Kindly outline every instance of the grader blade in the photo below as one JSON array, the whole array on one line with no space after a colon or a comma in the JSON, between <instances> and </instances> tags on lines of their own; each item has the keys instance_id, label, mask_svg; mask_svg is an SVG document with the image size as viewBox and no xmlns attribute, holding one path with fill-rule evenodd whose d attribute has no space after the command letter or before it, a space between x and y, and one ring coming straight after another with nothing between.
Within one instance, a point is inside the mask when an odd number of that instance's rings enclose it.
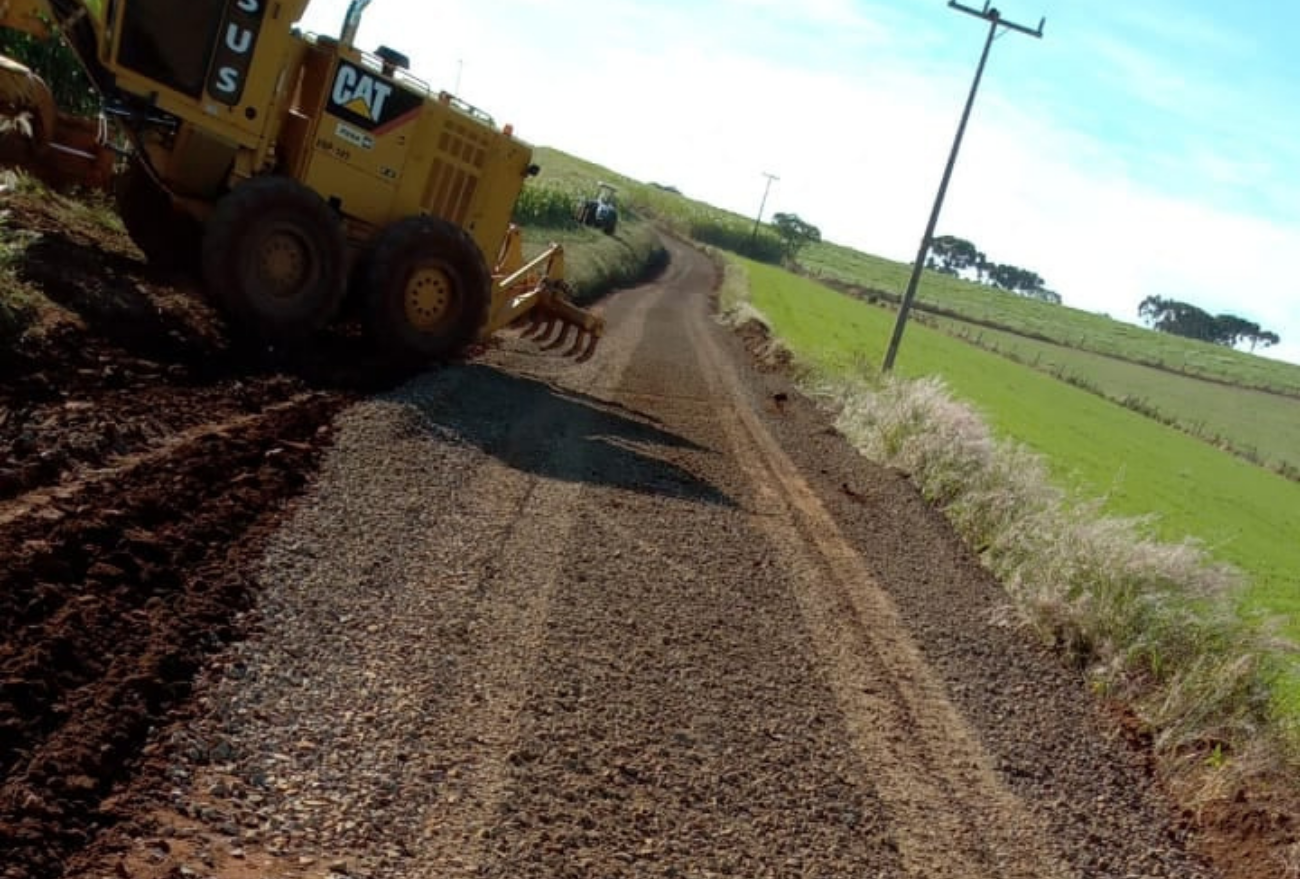
<instances>
[{"instance_id":1,"label":"grader blade","mask_svg":"<svg viewBox=\"0 0 1300 879\"><path fill-rule=\"evenodd\" d=\"M529 321L520 336L537 343L543 352L567 347L563 356L577 356L581 363L592 356L604 327L602 319L572 303L572 289L563 279L564 264L562 247L556 243L529 261L524 261L520 232L512 226L502 247L494 273L494 307L488 330ZM568 340L576 335L572 343Z\"/></svg>"}]
</instances>

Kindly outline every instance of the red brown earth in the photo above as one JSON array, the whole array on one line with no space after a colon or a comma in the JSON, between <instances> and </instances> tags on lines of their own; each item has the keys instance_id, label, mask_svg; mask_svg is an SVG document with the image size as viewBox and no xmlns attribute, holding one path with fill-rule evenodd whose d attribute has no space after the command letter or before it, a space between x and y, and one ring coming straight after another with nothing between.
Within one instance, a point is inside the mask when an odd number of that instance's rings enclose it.
<instances>
[{"instance_id":1,"label":"red brown earth","mask_svg":"<svg viewBox=\"0 0 1300 879\"><path fill-rule=\"evenodd\" d=\"M196 671L239 632L239 616L255 603L256 585L246 573L263 540L310 477L328 436L331 417L350 400L345 378L334 385L275 372L266 356L232 352L213 313L142 264L125 238L67 211L64 202L8 194L4 203L6 227L40 234L16 264L18 276L62 308L43 315L41 329L0 352L0 618L6 626L0 653L0 868L2 876L59 876L65 862L104 829L127 820L114 806L113 790L140 774L141 754L156 727L187 700Z\"/></svg>"},{"instance_id":2,"label":"red brown earth","mask_svg":"<svg viewBox=\"0 0 1300 879\"><path fill-rule=\"evenodd\" d=\"M469 363L449 365L368 403L357 392L384 386L344 338L291 374L265 352L229 346L213 314L141 264L122 238L10 197L8 226L41 231L18 272L70 312L37 342L0 354L0 621L0 875L8 879L108 876L961 876L1285 876L1295 826L1266 799L1223 804L1205 833L1161 793L1145 743L1089 698L1084 683L1011 623L999 589L901 477L864 463L779 369L756 362L742 341L709 321L712 266L679 244L661 281L613 296L603 306L611 332L594 361L580 368L509 341Z\"/></svg>"}]
</instances>

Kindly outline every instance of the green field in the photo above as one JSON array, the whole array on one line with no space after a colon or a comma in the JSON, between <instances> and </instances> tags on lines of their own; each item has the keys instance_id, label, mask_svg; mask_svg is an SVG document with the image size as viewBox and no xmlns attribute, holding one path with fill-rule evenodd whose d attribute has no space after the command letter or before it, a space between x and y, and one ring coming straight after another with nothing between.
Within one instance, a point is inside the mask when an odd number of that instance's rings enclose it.
<instances>
[{"instance_id":1,"label":"green field","mask_svg":"<svg viewBox=\"0 0 1300 879\"><path fill-rule=\"evenodd\" d=\"M532 256L551 243L558 243L564 247L566 260L565 277L575 292L575 299L580 303L585 303L613 288L634 283L643 278L649 267L660 264L665 257L663 246L650 222L638 217L627 217L621 221L616 235L608 236L596 229L574 225L569 228L523 227L525 254Z\"/></svg>"},{"instance_id":2,"label":"green field","mask_svg":"<svg viewBox=\"0 0 1300 879\"><path fill-rule=\"evenodd\" d=\"M1300 366L1274 361L1219 346L1160 333L1088 312L1034 300L948 276L925 271L916 299L920 307L941 309L967 319L990 324L1022 334L1056 342L1069 347L1122 358L1244 386L1300 395ZM800 254L800 261L810 273L898 296L905 289L911 267L825 242L808 248Z\"/></svg>"},{"instance_id":3,"label":"green field","mask_svg":"<svg viewBox=\"0 0 1300 879\"><path fill-rule=\"evenodd\" d=\"M594 195L598 180L616 187L621 215L652 220L659 225L704 243L774 262L779 261L784 248L777 235L765 226L755 231L753 219L707 205L661 187L636 181L608 169L548 148L538 148L534 156L542 171L527 184L521 199L522 211L517 214L518 221L526 223L542 216L554 216L563 224L565 203L575 206L579 198Z\"/></svg>"},{"instance_id":4,"label":"green field","mask_svg":"<svg viewBox=\"0 0 1300 879\"><path fill-rule=\"evenodd\" d=\"M1086 496L1103 496L1106 510L1122 516L1155 515L1154 532L1167 540L1197 537L1214 557L1238 566L1251 579L1242 611L1281 617L1289 635L1300 642L1300 540L1300 486L1092 394L923 326L909 325L896 367L903 376L941 375L956 395L976 406L999 435L1016 440L1044 455L1058 484ZM836 371L879 363L893 324L893 313L851 299L818 284L772 267L748 262L754 302L793 351L807 362Z\"/></svg>"},{"instance_id":5,"label":"green field","mask_svg":"<svg viewBox=\"0 0 1300 879\"><path fill-rule=\"evenodd\" d=\"M1083 351L951 319L928 316L925 321L949 334L1099 394L1164 423L1171 424L1201 440L1229 450L1247 460L1296 478L1300 473L1300 399L1203 380L1088 351Z\"/></svg>"}]
</instances>

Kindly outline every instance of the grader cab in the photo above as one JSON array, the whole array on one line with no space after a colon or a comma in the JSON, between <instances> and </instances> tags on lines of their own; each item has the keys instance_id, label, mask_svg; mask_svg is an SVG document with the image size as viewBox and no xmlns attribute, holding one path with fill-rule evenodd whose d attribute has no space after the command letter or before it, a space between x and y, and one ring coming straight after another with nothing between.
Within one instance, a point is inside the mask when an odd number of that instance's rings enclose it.
<instances>
[{"instance_id":1,"label":"grader cab","mask_svg":"<svg viewBox=\"0 0 1300 879\"><path fill-rule=\"evenodd\" d=\"M150 260L198 270L207 294L239 329L270 341L303 339L333 321L350 305L383 352L407 362L443 357L524 318L555 346L577 331L568 353L588 359L604 327L600 319L570 303L558 244L527 262L511 214L526 177L536 173L531 148L480 110L415 78L403 53L382 47L372 55L353 46L366 0L353 0L339 38L304 33L296 26L309 0L0 0L0 26L66 40L103 98L105 111L130 140L128 164L114 185L124 226ZM71 139L76 124L58 111L36 74L8 60L0 68L0 161L31 167L42 176L56 160L91 184L114 156L103 137Z\"/></svg>"}]
</instances>

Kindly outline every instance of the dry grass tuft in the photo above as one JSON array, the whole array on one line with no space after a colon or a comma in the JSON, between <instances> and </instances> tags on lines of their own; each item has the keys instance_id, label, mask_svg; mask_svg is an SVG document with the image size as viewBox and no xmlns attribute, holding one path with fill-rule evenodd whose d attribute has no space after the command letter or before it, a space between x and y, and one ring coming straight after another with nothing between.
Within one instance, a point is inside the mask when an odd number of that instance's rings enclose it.
<instances>
[{"instance_id":1,"label":"dry grass tuft","mask_svg":"<svg viewBox=\"0 0 1300 879\"><path fill-rule=\"evenodd\" d=\"M737 327L749 321L756 321L765 327L769 326L767 320L751 303L749 297L749 275L743 265L732 259L727 259L716 248L705 246L703 248L714 261L720 271L720 278L717 294L719 316L723 323L729 326Z\"/></svg>"},{"instance_id":2,"label":"dry grass tuft","mask_svg":"<svg viewBox=\"0 0 1300 879\"><path fill-rule=\"evenodd\" d=\"M862 378L821 380L810 389L838 411L837 426L867 457L907 473L927 499L945 511L961 535L1005 586L1026 624L1090 674L1099 689L1132 705L1153 736L1157 752L1177 762L1189 756L1219 770L1230 765L1238 771L1217 774L1217 781L1296 764L1295 737L1274 711L1270 693L1290 648L1239 617L1233 606L1241 575L1209 557L1195 542L1163 543L1151 538L1148 520L1105 517L1098 502L1073 502L1050 483L1044 461L1022 447L996 440L974 410L952 399L939 379L911 380Z\"/></svg>"}]
</instances>

